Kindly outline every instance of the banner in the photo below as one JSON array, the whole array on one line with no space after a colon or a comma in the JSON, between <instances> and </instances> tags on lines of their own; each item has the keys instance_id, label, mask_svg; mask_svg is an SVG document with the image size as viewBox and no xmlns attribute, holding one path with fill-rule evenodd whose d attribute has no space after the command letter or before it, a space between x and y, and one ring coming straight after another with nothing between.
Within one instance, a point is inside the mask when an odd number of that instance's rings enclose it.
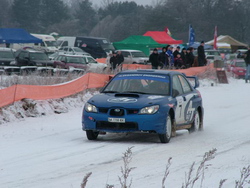
<instances>
[{"instance_id":1,"label":"banner","mask_svg":"<svg viewBox=\"0 0 250 188\"><path fill-rule=\"evenodd\" d=\"M215 26L214 39L213 49L216 50L218 49L217 44L217 26Z\"/></svg>"},{"instance_id":2,"label":"banner","mask_svg":"<svg viewBox=\"0 0 250 188\"><path fill-rule=\"evenodd\" d=\"M193 45L195 41L195 32L193 28L192 29L192 25L189 25L189 41L188 39L189 46Z\"/></svg>"}]
</instances>

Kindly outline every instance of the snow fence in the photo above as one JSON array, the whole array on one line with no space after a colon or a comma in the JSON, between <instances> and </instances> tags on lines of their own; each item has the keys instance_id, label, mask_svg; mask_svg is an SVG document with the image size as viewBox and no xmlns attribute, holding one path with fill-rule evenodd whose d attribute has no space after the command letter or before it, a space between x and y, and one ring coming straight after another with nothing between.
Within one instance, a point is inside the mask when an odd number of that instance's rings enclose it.
<instances>
[{"instance_id":1,"label":"snow fence","mask_svg":"<svg viewBox=\"0 0 250 188\"><path fill-rule=\"evenodd\" d=\"M11 104L15 102L26 98L28 99L39 100L56 99L66 97L80 92L90 88L99 88L104 86L111 79L109 78L113 75L103 74L92 73L88 73L79 78L66 83L54 85L45 86L35 85L14 85L10 87L4 89L0 89L0 108ZM186 69L174 70L184 73L188 76L191 76L201 74L209 69L213 68L213 64L202 67L193 67ZM152 68L145 65L140 65L132 64L130 65L125 65L122 69L139 69Z\"/></svg>"}]
</instances>

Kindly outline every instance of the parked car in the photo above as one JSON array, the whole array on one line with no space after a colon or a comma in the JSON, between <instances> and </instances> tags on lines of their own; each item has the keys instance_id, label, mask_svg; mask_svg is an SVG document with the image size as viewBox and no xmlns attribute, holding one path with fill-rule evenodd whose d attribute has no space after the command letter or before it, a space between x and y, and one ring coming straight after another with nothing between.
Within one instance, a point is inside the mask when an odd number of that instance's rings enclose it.
<instances>
[{"instance_id":1,"label":"parked car","mask_svg":"<svg viewBox=\"0 0 250 188\"><path fill-rule=\"evenodd\" d=\"M62 51L68 54L82 55L86 55L91 56L91 55L80 48L76 47L73 47L65 46L60 48L57 50Z\"/></svg>"},{"instance_id":2,"label":"parked car","mask_svg":"<svg viewBox=\"0 0 250 188\"><path fill-rule=\"evenodd\" d=\"M59 48L66 46L71 46L78 47L82 49L88 53L91 54L92 57L97 58L106 58L108 53L109 53L115 50L114 46L112 44L108 39L104 38L95 37L83 36L75 36L77 37L69 36L65 36L63 37L59 37L57 40L58 49Z\"/></svg>"},{"instance_id":3,"label":"parked car","mask_svg":"<svg viewBox=\"0 0 250 188\"><path fill-rule=\"evenodd\" d=\"M90 72L101 72L106 70L107 65L103 63L99 63L92 57L91 56L79 55L61 54L62 55L58 55L54 60L54 67L56 68L60 68L67 69L74 68L83 69Z\"/></svg>"},{"instance_id":4,"label":"parked car","mask_svg":"<svg viewBox=\"0 0 250 188\"><path fill-rule=\"evenodd\" d=\"M232 73L232 76L235 78L245 78L246 70L246 64L244 60L245 59L234 59L236 60L232 60L230 64L228 66L227 71Z\"/></svg>"},{"instance_id":5,"label":"parked car","mask_svg":"<svg viewBox=\"0 0 250 188\"><path fill-rule=\"evenodd\" d=\"M88 71L90 72L103 73L107 71L107 67L108 67L106 63L100 63L95 60L92 56L85 56L87 55L83 56L85 59L87 63L88 67Z\"/></svg>"},{"instance_id":6,"label":"parked car","mask_svg":"<svg viewBox=\"0 0 250 188\"><path fill-rule=\"evenodd\" d=\"M24 48L26 49L21 49L16 51L16 63L14 63L18 66L38 66L49 67L53 67L53 61L49 60L48 56L42 51L38 51L31 48Z\"/></svg>"},{"instance_id":7,"label":"parked car","mask_svg":"<svg viewBox=\"0 0 250 188\"><path fill-rule=\"evenodd\" d=\"M223 60L221 55L219 51L217 50L205 50L205 55L207 60L210 61L219 60ZM197 56L198 56L197 49L195 52L194 50L194 55Z\"/></svg>"},{"instance_id":8,"label":"parked car","mask_svg":"<svg viewBox=\"0 0 250 188\"><path fill-rule=\"evenodd\" d=\"M203 110L202 99L199 91L195 89L199 86L197 77L189 77L179 72L175 71L147 70L128 70L120 72L114 76L111 80L100 92L100 94L95 95L87 101L83 108L82 121L82 129L86 131L86 135L89 140L96 140L99 134L108 132L115 133L142 132L155 133L159 135L159 138L162 143L170 142L171 136L175 135L175 130L186 129L191 132L203 129ZM193 82L188 81L192 78Z\"/></svg>"},{"instance_id":9,"label":"parked car","mask_svg":"<svg viewBox=\"0 0 250 188\"><path fill-rule=\"evenodd\" d=\"M11 62L14 62L15 60L15 50L10 48L8 48L0 47L0 66L9 66Z\"/></svg>"},{"instance_id":10,"label":"parked car","mask_svg":"<svg viewBox=\"0 0 250 188\"><path fill-rule=\"evenodd\" d=\"M123 64L150 64L149 59L150 58L141 51L139 50L118 50L114 52L121 51L122 55L124 56L124 60ZM106 61L108 62L106 63L109 63L110 57L111 56L108 56Z\"/></svg>"},{"instance_id":11,"label":"parked car","mask_svg":"<svg viewBox=\"0 0 250 188\"><path fill-rule=\"evenodd\" d=\"M86 70L88 69L87 63L85 59L82 55L75 55L65 54L61 54L63 55L58 55L54 60L54 67L57 68L69 69L72 68L78 68Z\"/></svg>"}]
</instances>

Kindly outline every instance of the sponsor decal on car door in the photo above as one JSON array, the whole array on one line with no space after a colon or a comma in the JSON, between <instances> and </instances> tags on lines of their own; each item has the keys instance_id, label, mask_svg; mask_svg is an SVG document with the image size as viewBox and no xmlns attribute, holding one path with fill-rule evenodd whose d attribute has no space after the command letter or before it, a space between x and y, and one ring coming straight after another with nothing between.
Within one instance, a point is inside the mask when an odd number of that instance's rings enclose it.
<instances>
[{"instance_id":1,"label":"sponsor decal on car door","mask_svg":"<svg viewBox=\"0 0 250 188\"><path fill-rule=\"evenodd\" d=\"M187 94L189 95L185 95L176 97L177 104L176 108L175 115L176 124L185 124L189 122L193 116L194 110L192 101L193 95L194 94Z\"/></svg>"}]
</instances>

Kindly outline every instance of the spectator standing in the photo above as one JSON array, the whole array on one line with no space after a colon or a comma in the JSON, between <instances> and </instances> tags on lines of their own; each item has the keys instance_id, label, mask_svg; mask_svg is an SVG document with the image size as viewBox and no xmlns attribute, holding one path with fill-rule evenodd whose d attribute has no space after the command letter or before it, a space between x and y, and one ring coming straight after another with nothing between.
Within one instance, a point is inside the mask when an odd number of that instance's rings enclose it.
<instances>
[{"instance_id":1,"label":"spectator standing","mask_svg":"<svg viewBox=\"0 0 250 188\"><path fill-rule=\"evenodd\" d=\"M250 77L250 47L249 45L248 50L244 55L244 59L246 64L246 68L245 81L247 83L249 79L250 81L249 75Z\"/></svg>"},{"instance_id":2,"label":"spectator standing","mask_svg":"<svg viewBox=\"0 0 250 188\"><path fill-rule=\"evenodd\" d=\"M158 50L155 48L151 54L149 58L150 63L151 61L152 69L158 69L159 63L159 57Z\"/></svg>"},{"instance_id":3,"label":"spectator standing","mask_svg":"<svg viewBox=\"0 0 250 188\"><path fill-rule=\"evenodd\" d=\"M187 50L187 58L186 67L188 68L193 66L194 62L194 57L195 59L193 52L195 50L191 47L190 46Z\"/></svg>"},{"instance_id":4,"label":"spectator standing","mask_svg":"<svg viewBox=\"0 0 250 188\"><path fill-rule=\"evenodd\" d=\"M204 46L204 41L201 41L201 43L197 50L198 52L198 62L199 66L204 66L206 64L206 60Z\"/></svg>"},{"instance_id":5,"label":"spectator standing","mask_svg":"<svg viewBox=\"0 0 250 188\"><path fill-rule=\"evenodd\" d=\"M185 48L183 48L181 52L181 57L184 63L186 64L187 62L187 49Z\"/></svg>"},{"instance_id":6,"label":"spectator standing","mask_svg":"<svg viewBox=\"0 0 250 188\"><path fill-rule=\"evenodd\" d=\"M174 58L177 58L177 54L181 54L180 50L180 46L177 46L175 51L173 53Z\"/></svg>"},{"instance_id":7,"label":"spectator standing","mask_svg":"<svg viewBox=\"0 0 250 188\"><path fill-rule=\"evenodd\" d=\"M169 66L169 58L167 54L166 53L166 47L164 47L163 46L162 51L159 55L159 62L162 63L164 68L165 68Z\"/></svg>"},{"instance_id":8,"label":"spectator standing","mask_svg":"<svg viewBox=\"0 0 250 188\"><path fill-rule=\"evenodd\" d=\"M169 64L170 68L174 66L174 61L173 50L173 46L169 46L167 52L166 53L169 57Z\"/></svg>"},{"instance_id":9,"label":"spectator standing","mask_svg":"<svg viewBox=\"0 0 250 188\"><path fill-rule=\"evenodd\" d=\"M118 50L117 52L118 64L119 65L121 65L124 61L124 57L121 51Z\"/></svg>"},{"instance_id":10,"label":"spectator standing","mask_svg":"<svg viewBox=\"0 0 250 188\"><path fill-rule=\"evenodd\" d=\"M112 57L110 59L110 63L112 71L114 71L119 64L119 60L117 54L114 52L113 51Z\"/></svg>"}]
</instances>

